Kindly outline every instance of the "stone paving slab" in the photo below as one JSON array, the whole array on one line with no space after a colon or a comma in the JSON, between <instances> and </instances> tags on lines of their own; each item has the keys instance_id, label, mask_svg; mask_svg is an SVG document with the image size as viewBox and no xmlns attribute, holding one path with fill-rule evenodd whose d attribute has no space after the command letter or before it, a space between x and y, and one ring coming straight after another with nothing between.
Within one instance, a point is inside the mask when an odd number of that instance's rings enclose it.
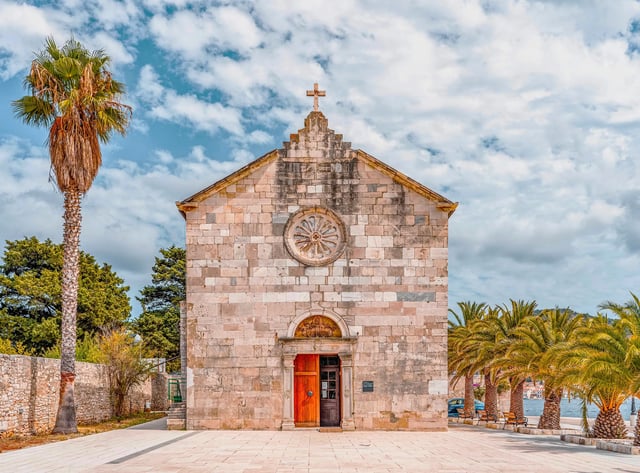
<instances>
[{"instance_id":1,"label":"stone paving slab","mask_svg":"<svg viewBox=\"0 0 640 473\"><path fill-rule=\"evenodd\" d=\"M491 472L546 473L640 473L639 457L597 450L593 448L561 442L558 437L525 435L452 424L448 432L359 432L325 433L312 430L296 431L174 431L147 429L130 429L114 431L0 454L0 471L13 473L64 472L173 472L278 473L303 472L307 473L364 472L371 473L406 472L487 473Z\"/></svg>"}]
</instances>

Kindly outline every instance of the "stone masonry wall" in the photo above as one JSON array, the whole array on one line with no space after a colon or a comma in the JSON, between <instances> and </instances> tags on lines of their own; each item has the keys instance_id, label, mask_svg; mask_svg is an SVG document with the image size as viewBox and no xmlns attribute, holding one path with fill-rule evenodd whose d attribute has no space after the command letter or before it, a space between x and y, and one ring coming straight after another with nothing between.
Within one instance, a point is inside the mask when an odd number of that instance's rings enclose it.
<instances>
[{"instance_id":1,"label":"stone masonry wall","mask_svg":"<svg viewBox=\"0 0 640 473\"><path fill-rule=\"evenodd\" d=\"M329 128L322 113L312 112L301 129L268 163L189 208L187 218L187 428L279 429L283 419L283 360L279 337L285 337L292 321L299 315L330 312L342 318L357 339L353 361L353 417L357 429L418 430L446 430L447 368L446 364L448 215L435 202L395 181L361 151L355 151ZM305 266L290 256L283 242L283 232L289 217L302 208L325 207L339 215L345 225L347 242L344 254L327 266ZM374 381L375 392L362 392L362 381Z\"/></svg>"},{"instance_id":2,"label":"stone masonry wall","mask_svg":"<svg viewBox=\"0 0 640 473\"><path fill-rule=\"evenodd\" d=\"M7 432L23 434L48 432L54 427L59 397L59 379L60 361L56 359L0 354L0 433ZM98 364L76 362L75 398L78 424L92 423L108 419L112 416L106 367ZM127 405L131 412L142 411L146 402L161 396L153 391L152 384L166 397L166 374L159 373L141 385L134 387L129 397Z\"/></svg>"}]
</instances>

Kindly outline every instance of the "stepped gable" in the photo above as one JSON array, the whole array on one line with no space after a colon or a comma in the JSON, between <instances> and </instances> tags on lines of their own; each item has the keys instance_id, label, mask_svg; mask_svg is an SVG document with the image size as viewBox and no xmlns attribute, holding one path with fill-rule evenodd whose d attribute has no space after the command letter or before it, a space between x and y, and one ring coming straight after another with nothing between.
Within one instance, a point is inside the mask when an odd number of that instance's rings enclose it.
<instances>
[{"instance_id":1,"label":"stepped gable","mask_svg":"<svg viewBox=\"0 0 640 473\"><path fill-rule=\"evenodd\" d=\"M351 149L351 143L343 141L343 134L336 134L334 130L329 129L327 119L321 111L311 111L304 121L304 128L300 129L297 133L290 135L290 141L285 141L281 150L281 157L285 158L318 158L332 160L336 160L351 159L355 157L355 151Z\"/></svg>"},{"instance_id":2,"label":"stepped gable","mask_svg":"<svg viewBox=\"0 0 640 473\"><path fill-rule=\"evenodd\" d=\"M314 107L304 120L304 127L296 133L290 135L290 140L283 142L283 148L273 150L217 182L182 201L176 203L182 213L195 209L199 202L252 175L265 166L275 162L276 170L273 189L278 198L274 204L278 212L287 212L290 205L300 205L302 194L310 191L317 196L321 196L321 205L346 213L358 211L359 199L358 185L363 184L361 172L367 169L358 166L359 162L382 173L404 188L409 189L434 202L440 210L447 212L449 216L455 211L457 204L361 150L352 150L350 142L344 141L342 135L329 128L327 119L318 108L318 98L326 95L315 83L313 90L307 91L307 96L314 96Z\"/></svg>"},{"instance_id":3,"label":"stepped gable","mask_svg":"<svg viewBox=\"0 0 640 473\"><path fill-rule=\"evenodd\" d=\"M351 212L356 210L358 201L357 188L359 176L358 171L358 152L351 149L351 143L343 141L342 135L329 128L327 118L319 111L311 111L305 120L305 127L290 136L290 141L283 143L283 148L278 150L278 157L276 179L276 190L278 197L277 207L280 212L299 202L301 189L322 189L318 192L323 196L321 204L342 212Z\"/></svg>"}]
</instances>

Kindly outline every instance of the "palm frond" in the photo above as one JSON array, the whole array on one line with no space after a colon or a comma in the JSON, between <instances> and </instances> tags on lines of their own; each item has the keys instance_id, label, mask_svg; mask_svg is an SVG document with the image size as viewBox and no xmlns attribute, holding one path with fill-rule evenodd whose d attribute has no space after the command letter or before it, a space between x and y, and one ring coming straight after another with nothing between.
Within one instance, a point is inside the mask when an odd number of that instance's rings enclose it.
<instances>
[{"instance_id":1,"label":"palm frond","mask_svg":"<svg viewBox=\"0 0 640 473\"><path fill-rule=\"evenodd\" d=\"M45 39L45 48L36 55L30 71L24 82L31 94L13 102L14 114L28 124L50 127L48 141L51 158L52 170L57 186L64 192L68 190L84 193L89 189L97 173L102 161L99 142L107 143L114 132L124 135L131 117L131 107L118 101L124 90L124 85L114 80L106 67L111 59L101 50L90 52L79 42L72 37L60 48L52 37Z\"/></svg>"}]
</instances>

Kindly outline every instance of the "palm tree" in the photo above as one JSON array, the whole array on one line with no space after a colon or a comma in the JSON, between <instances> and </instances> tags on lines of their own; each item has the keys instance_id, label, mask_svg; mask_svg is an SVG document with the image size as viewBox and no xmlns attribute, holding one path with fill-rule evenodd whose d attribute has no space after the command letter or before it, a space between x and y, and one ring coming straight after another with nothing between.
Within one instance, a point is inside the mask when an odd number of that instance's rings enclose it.
<instances>
[{"instance_id":1,"label":"palm tree","mask_svg":"<svg viewBox=\"0 0 640 473\"><path fill-rule=\"evenodd\" d=\"M111 59L101 50L90 52L72 37L60 49L52 38L46 38L44 50L36 54L24 83L30 94L13 102L14 113L27 124L49 128L48 143L51 162L51 176L64 196L64 226L63 235L64 257L62 276L61 370L60 399L54 432L69 433L77 431L74 400L76 325L79 261L79 240L81 224L81 198L90 188L101 164L101 152L99 142L107 143L114 132L124 135L131 115L131 108L117 101L124 90L123 84L113 79L106 67Z\"/></svg>"},{"instance_id":2,"label":"palm tree","mask_svg":"<svg viewBox=\"0 0 640 473\"><path fill-rule=\"evenodd\" d=\"M543 412L539 419L538 428L545 429L560 429L560 403L565 385L561 382L563 369L566 369L566 359L562 355L567 345L573 342L577 329L584 324L584 316L574 314L570 311L557 309L551 310L544 310L539 316L527 318L523 325L516 329L516 339L508 351L507 358L511 361L512 365L524 373L530 373L533 378L544 382L544 403Z\"/></svg>"},{"instance_id":3,"label":"palm tree","mask_svg":"<svg viewBox=\"0 0 640 473\"><path fill-rule=\"evenodd\" d=\"M506 304L499 308L501 314L497 319L496 362L499 366L503 376L507 377L511 386L509 411L513 412L518 419L524 417L524 406L523 402L524 386L527 377L531 374L529 369L525 366L516 364L508 355L510 349L518 340L518 328L524 325L529 319L534 317L534 313L537 303L533 301L526 302L522 300L510 300L510 307Z\"/></svg>"},{"instance_id":4,"label":"palm tree","mask_svg":"<svg viewBox=\"0 0 640 473\"><path fill-rule=\"evenodd\" d=\"M630 369L632 374L631 385L629 391L632 396L640 396L640 299L635 294L631 293L632 299L623 305L621 305L608 301L599 306L603 309L611 311L620 318L620 324L623 330L627 333L628 339L628 347L625 359L625 363ZM636 422L634 434L634 445L640 446L640 423Z\"/></svg>"},{"instance_id":5,"label":"palm tree","mask_svg":"<svg viewBox=\"0 0 640 473\"><path fill-rule=\"evenodd\" d=\"M460 316L452 309L449 310L455 320L449 320L449 341L448 345L449 349L449 372L453 374L453 380L454 386L463 376L465 383L464 406L464 414L467 418L473 416L475 412L475 400L473 382L473 376L477 370L477 366L475 357L469 346L471 325L474 321L482 319L486 310L486 304L468 301L457 303L460 311Z\"/></svg>"},{"instance_id":6,"label":"palm tree","mask_svg":"<svg viewBox=\"0 0 640 473\"><path fill-rule=\"evenodd\" d=\"M619 408L631 392L634 381L639 373L630 367L626 361L630 345L628 336L620 320L610 322L604 315L600 314L589 320L585 327L579 329L576 343L564 355L572 367L566 378L578 385L578 390L585 401L593 403L600 409L592 431L595 438L623 438L626 434L626 427Z\"/></svg>"},{"instance_id":7,"label":"palm tree","mask_svg":"<svg viewBox=\"0 0 640 473\"><path fill-rule=\"evenodd\" d=\"M497 307L487 308L484 318L472 321L469 327L469 339L467 345L469 355L475 359L475 370L481 370L484 377L485 389L485 409L489 417L498 418L498 385L500 373L500 368L496 362L498 358L498 346L499 322L500 312Z\"/></svg>"}]
</instances>

